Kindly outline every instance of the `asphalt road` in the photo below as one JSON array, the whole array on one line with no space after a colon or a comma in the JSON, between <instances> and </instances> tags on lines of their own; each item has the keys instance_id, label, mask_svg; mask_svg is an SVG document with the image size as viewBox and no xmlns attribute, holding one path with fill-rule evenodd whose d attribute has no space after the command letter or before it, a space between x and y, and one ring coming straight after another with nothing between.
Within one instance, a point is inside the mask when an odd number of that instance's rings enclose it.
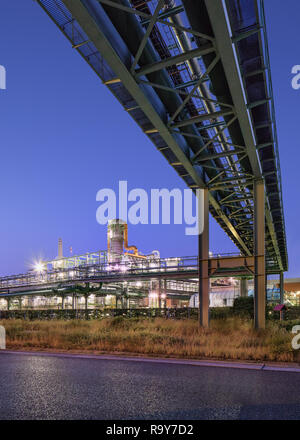
<instances>
[{"instance_id":1,"label":"asphalt road","mask_svg":"<svg viewBox=\"0 0 300 440\"><path fill-rule=\"evenodd\" d=\"M147 419L151 420L176 419L300 419L300 373L288 372L227 368L120 360L87 359L57 356L10 354L4 352L0 354L0 419L94 419L102 420L109 419L127 420L134 419Z\"/></svg>"}]
</instances>

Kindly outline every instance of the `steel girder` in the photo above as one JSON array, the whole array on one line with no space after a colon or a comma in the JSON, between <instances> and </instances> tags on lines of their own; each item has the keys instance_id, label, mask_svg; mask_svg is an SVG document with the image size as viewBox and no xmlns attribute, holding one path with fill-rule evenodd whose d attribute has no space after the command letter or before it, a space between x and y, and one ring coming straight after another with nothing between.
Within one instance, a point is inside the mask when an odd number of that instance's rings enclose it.
<instances>
[{"instance_id":1,"label":"steel girder","mask_svg":"<svg viewBox=\"0 0 300 440\"><path fill-rule=\"evenodd\" d=\"M253 237L247 232L253 230L253 180L263 176L260 159L257 153L257 142L236 56L223 1L205 2L213 30L212 34L195 27L189 28L168 18L184 13L182 5L160 11L161 1L157 9L152 11L147 5L140 7L137 1L117 0L84 0L75 2L70 0L39 0L38 2L72 43L73 47L83 56L165 157L191 189L209 187L210 211L244 255L253 254ZM216 65L225 69L231 95L231 102L219 100L209 92L206 82L212 80L211 74ZM267 252L278 270L286 269L282 262L282 253L279 249L277 237L267 195L266 221L268 226L267 235ZM183 34L192 36L197 41L201 41L200 47L196 45L189 51L183 50L175 35L179 31ZM124 31L123 23L130 19L136 35L140 35L139 43L134 50L130 50L133 43ZM198 61L202 71L201 77L196 78L191 66L192 61L212 55L211 64L203 68L203 61ZM168 48L162 36L165 28L170 31L177 47L175 52ZM244 142L231 142L231 130L237 123ZM252 31L236 38L236 42L253 35ZM262 105L258 100L251 108ZM103 72L99 66L101 61Z\"/></svg>"},{"instance_id":2,"label":"steel girder","mask_svg":"<svg viewBox=\"0 0 300 440\"><path fill-rule=\"evenodd\" d=\"M245 142L253 174L257 180L264 176L263 175L259 159L256 148L256 141L251 119L247 103L237 58L232 40L232 36L229 28L225 10L222 1L217 1L213 2L205 0L206 7L210 18L216 39L216 43L220 54L235 107L239 116L239 121ZM280 270L283 270L282 261L269 208L267 205L266 218L269 231L278 260Z\"/></svg>"},{"instance_id":3,"label":"steel girder","mask_svg":"<svg viewBox=\"0 0 300 440\"><path fill-rule=\"evenodd\" d=\"M88 36L104 59L107 60L110 66L115 73L115 78L111 78L112 82L120 80L133 97L138 106L148 118L154 128L153 133L158 132L165 143L175 156L178 162L183 166L185 170L192 179L191 188L199 187L201 188L205 187L201 174L191 162L188 155L176 141L176 137L172 133L172 131L157 113L149 101L149 98L141 88L134 76L130 72L112 46L104 32L99 28L82 2L73 2L65 1L64 3L72 14L73 19L78 23L83 30L83 34ZM210 193L210 203L227 229L229 234L235 242L245 254L250 255L250 251L232 224L228 217L222 210L215 197ZM146 131L151 136L151 129ZM108 86L112 84L107 82ZM43 4L44 8L47 5Z\"/></svg>"}]
</instances>

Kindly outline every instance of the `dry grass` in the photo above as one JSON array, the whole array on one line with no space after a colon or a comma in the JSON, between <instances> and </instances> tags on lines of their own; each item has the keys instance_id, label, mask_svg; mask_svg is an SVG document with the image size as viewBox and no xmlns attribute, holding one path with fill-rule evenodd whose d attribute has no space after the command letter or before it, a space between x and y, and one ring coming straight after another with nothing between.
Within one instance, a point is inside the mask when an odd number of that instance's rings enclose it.
<instances>
[{"instance_id":1,"label":"dry grass","mask_svg":"<svg viewBox=\"0 0 300 440\"><path fill-rule=\"evenodd\" d=\"M250 321L234 318L212 321L210 330L199 329L196 321L190 320L168 320L161 318L150 319L117 317L100 320L84 321L39 321L7 320L0 322L7 329L7 349L72 350L102 352L130 353L172 357L193 358L233 359L261 361L279 361L288 362L294 360L291 345L292 334L275 323L268 323L268 328L263 331L254 331Z\"/></svg>"}]
</instances>

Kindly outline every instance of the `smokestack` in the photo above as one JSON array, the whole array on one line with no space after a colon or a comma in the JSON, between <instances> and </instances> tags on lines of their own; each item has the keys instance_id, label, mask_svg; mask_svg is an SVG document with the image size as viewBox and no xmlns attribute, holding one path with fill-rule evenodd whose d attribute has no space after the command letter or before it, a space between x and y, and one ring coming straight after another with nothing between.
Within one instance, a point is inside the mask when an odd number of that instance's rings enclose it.
<instances>
[{"instance_id":1,"label":"smokestack","mask_svg":"<svg viewBox=\"0 0 300 440\"><path fill-rule=\"evenodd\" d=\"M63 249L62 240L63 239L59 238L58 243L58 256L59 260L61 258L63 258Z\"/></svg>"}]
</instances>

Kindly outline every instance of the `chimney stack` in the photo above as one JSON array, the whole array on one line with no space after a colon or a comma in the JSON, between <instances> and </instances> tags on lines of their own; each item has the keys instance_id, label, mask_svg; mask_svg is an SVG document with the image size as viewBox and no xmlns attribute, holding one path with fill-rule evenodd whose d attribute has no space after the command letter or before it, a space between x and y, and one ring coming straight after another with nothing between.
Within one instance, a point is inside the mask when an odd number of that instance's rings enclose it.
<instances>
[{"instance_id":1,"label":"chimney stack","mask_svg":"<svg viewBox=\"0 0 300 440\"><path fill-rule=\"evenodd\" d=\"M62 240L63 239L59 238L58 243L58 256L59 260L61 258L63 258L63 249Z\"/></svg>"}]
</instances>

